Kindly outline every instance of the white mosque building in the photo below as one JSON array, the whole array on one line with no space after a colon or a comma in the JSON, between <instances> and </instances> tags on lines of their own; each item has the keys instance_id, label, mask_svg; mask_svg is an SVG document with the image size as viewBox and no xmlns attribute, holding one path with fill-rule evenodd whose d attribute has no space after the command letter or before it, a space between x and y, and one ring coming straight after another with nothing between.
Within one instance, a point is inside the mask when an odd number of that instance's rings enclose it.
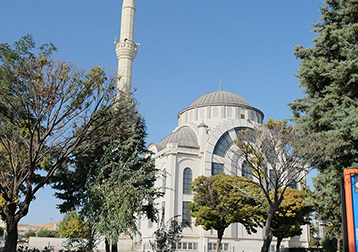
<instances>
[{"instance_id":1,"label":"white mosque building","mask_svg":"<svg viewBox=\"0 0 358 252\"><path fill-rule=\"evenodd\" d=\"M222 173L235 174L241 176L250 176L246 171L246 166L244 161L237 152L229 151L240 130L247 128L253 128L255 124L263 124L264 113L253 106L244 98L236 94L225 91L220 90L205 94L194 101L186 108L178 113L178 125L171 134L165 137L158 143L152 143L147 147L156 155L155 163L158 168L167 174L164 178L158 178L157 186L165 188L165 196L158 201L158 206L164 210L165 221L178 215L195 223L188 210L188 204L192 201L193 197L190 187L191 182L200 175L209 176ZM116 42L116 50L119 61L118 74L122 77L118 84L118 89L128 93L131 89L132 62L137 53L137 45L134 41L135 0L123 0L120 40ZM257 233L249 235L241 224L233 224L224 232L222 251L243 252L259 252L263 241L263 230L259 229ZM208 252L216 250L217 234L215 230L205 231L201 226L195 227L193 223L192 228L184 229L181 241L177 245L177 251L189 251ZM159 225L144 218L139 223L141 236L136 238L131 244L120 242L120 244L127 244L126 248L119 244L120 250L152 251L149 241L153 239L153 234ZM282 240L282 247L308 247L309 241L309 228L304 226L302 236ZM275 238L271 246L273 252L275 247Z\"/></svg>"}]
</instances>

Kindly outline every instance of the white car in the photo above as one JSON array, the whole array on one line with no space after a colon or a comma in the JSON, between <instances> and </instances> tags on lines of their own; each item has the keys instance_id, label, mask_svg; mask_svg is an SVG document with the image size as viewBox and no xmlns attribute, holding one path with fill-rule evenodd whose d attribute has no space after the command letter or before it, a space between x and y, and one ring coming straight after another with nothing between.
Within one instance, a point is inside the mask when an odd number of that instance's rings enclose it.
<instances>
[{"instance_id":1,"label":"white car","mask_svg":"<svg viewBox=\"0 0 358 252\"><path fill-rule=\"evenodd\" d=\"M84 241L82 239L74 238L70 238L65 240L61 243L61 246L68 249L69 248L81 247L84 246Z\"/></svg>"}]
</instances>

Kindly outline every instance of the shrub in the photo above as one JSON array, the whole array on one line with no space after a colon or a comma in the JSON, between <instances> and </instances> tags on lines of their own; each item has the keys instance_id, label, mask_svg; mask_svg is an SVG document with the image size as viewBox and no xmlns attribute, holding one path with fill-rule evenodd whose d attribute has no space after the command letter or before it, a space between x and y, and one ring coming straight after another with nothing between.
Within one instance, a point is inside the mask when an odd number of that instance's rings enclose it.
<instances>
[{"instance_id":1,"label":"shrub","mask_svg":"<svg viewBox=\"0 0 358 252\"><path fill-rule=\"evenodd\" d=\"M37 237L60 237L57 231L43 230L41 230L37 232Z\"/></svg>"},{"instance_id":2,"label":"shrub","mask_svg":"<svg viewBox=\"0 0 358 252\"><path fill-rule=\"evenodd\" d=\"M32 230L30 230L26 233L25 233L24 237L27 239L30 237L36 237L36 233Z\"/></svg>"}]
</instances>

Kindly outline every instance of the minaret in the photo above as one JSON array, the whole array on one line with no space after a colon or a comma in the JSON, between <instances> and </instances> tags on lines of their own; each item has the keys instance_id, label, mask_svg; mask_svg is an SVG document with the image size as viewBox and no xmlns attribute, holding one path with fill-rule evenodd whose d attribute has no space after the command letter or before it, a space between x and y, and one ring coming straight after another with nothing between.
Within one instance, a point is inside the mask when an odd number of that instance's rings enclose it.
<instances>
[{"instance_id":1,"label":"minaret","mask_svg":"<svg viewBox=\"0 0 358 252\"><path fill-rule=\"evenodd\" d=\"M122 12L120 34L120 40L115 42L116 46L116 52L118 59L118 75L119 79L117 83L117 95L123 92L125 94L130 95L131 93L132 67L133 61L137 53L137 47L139 44L134 44L134 37L135 15L136 10L135 7L135 0L123 0Z\"/></svg>"}]
</instances>

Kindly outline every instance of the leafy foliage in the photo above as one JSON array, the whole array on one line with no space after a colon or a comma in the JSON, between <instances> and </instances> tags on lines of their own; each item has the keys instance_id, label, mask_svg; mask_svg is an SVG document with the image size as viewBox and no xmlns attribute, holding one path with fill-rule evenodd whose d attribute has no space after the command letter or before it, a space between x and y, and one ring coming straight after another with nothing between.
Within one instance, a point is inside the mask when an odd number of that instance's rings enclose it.
<instances>
[{"instance_id":1,"label":"leafy foliage","mask_svg":"<svg viewBox=\"0 0 358 252\"><path fill-rule=\"evenodd\" d=\"M72 210L65 215L59 226L58 232L62 237L69 238L77 238L88 239L90 236L90 228L89 226L83 219L75 210Z\"/></svg>"},{"instance_id":2,"label":"leafy foliage","mask_svg":"<svg viewBox=\"0 0 358 252\"><path fill-rule=\"evenodd\" d=\"M92 135L96 128L94 125L113 104L111 97L114 97L114 78L109 78L100 67L93 67L87 74L82 70L78 70L74 64L54 60L51 56L56 49L52 44L46 44L37 49L31 35L27 35L11 46L7 44L0 44L0 186L0 192L5 202L3 213L6 217L7 227L7 234L5 246L8 251L14 251L17 243L17 223L28 213L30 204L38 190L48 182L56 170L64 169L72 158L75 151L80 152L85 150L88 146L82 144L89 136L100 139L101 135Z\"/></svg>"},{"instance_id":3,"label":"leafy foliage","mask_svg":"<svg viewBox=\"0 0 358 252\"><path fill-rule=\"evenodd\" d=\"M32 237L36 237L36 233L32 230L29 230L29 231L25 233L24 237L27 238Z\"/></svg>"},{"instance_id":4,"label":"leafy foliage","mask_svg":"<svg viewBox=\"0 0 358 252\"><path fill-rule=\"evenodd\" d=\"M115 107L104 116L98 131L103 132L101 141L89 141L90 148L78 154L73 165L74 170L64 171L59 173L54 186L57 190L63 190L56 195L66 201L59 207L63 211L75 207L80 208L81 212L91 224L96 233L105 236L115 242L119 235L124 233L130 235L137 231L137 216L145 214L154 221L156 212L154 201L162 193L154 185L156 178L157 170L145 146L146 128L143 118L136 112L136 105L133 99L125 96L120 96ZM76 189L72 188L73 184Z\"/></svg>"},{"instance_id":5,"label":"leafy foliage","mask_svg":"<svg viewBox=\"0 0 358 252\"><path fill-rule=\"evenodd\" d=\"M235 142L241 151L244 159L249 164L253 179L248 181L260 189L264 199L263 203L265 206L266 213L264 243L261 249L262 252L268 252L272 239L272 223L275 213L282 202L287 188L298 185L304 179L309 166L318 164L324 161L325 156L323 155L326 145L323 139L313 132L308 132L303 136L292 126L285 121L274 121L270 119L265 125L256 125L253 130L248 130L242 131ZM311 159L315 154L315 160Z\"/></svg>"},{"instance_id":6,"label":"leafy foliage","mask_svg":"<svg viewBox=\"0 0 358 252\"><path fill-rule=\"evenodd\" d=\"M358 2L354 0L325 0L325 6L321 8L321 22L314 25L314 30L317 34L312 48L305 48L299 45L295 49L295 56L301 60L297 76L305 96L294 101L290 106L294 114L294 121L302 132L313 130L319 132L328 139L328 145L340 142L340 147L334 152L326 152L327 162L319 166L320 174L318 179L322 181L328 181L328 177L334 178L334 181L325 184L319 183L322 187L314 188L318 195L327 194L324 201L320 200L317 204L322 204L319 208L319 217L333 227L338 243L341 239L341 226L337 216L341 216L339 205L333 203L326 211L324 205L328 202L336 202L339 197L339 183L344 168L358 168L358 68L358 50L357 41L358 31L357 27L358 15ZM333 173L338 176L332 176L331 170L337 170Z\"/></svg>"},{"instance_id":7,"label":"leafy foliage","mask_svg":"<svg viewBox=\"0 0 358 252\"><path fill-rule=\"evenodd\" d=\"M172 252L176 250L176 244L181 240L182 236L182 232L184 228L186 228L190 227L190 223L185 222L187 221L179 222L178 220L178 216L170 218L165 225L161 224L159 228L154 232L154 241L150 243L152 250L156 252Z\"/></svg>"},{"instance_id":8,"label":"leafy foliage","mask_svg":"<svg viewBox=\"0 0 358 252\"><path fill-rule=\"evenodd\" d=\"M322 246L328 250L329 250L333 240L335 241L334 247L340 246L342 238L341 231L342 227L341 206L341 196L339 192L341 172L337 169L326 169L321 171L317 174L316 178L313 178L313 186L315 187L315 191L310 195L309 203L310 202L316 210L315 216L317 219L324 220L325 227L323 240L322 241ZM321 201L325 198L324 202Z\"/></svg>"},{"instance_id":9,"label":"leafy foliage","mask_svg":"<svg viewBox=\"0 0 358 252\"><path fill-rule=\"evenodd\" d=\"M115 241L120 234L125 233L130 235L137 230L137 215L144 213L153 221L155 217L155 206L154 199L162 194L153 186L156 179L157 170L146 148L144 139L146 135L144 121L140 116L137 116L129 127L123 130L118 138L112 140L108 146L101 160L100 165L101 165L95 186L90 191L92 198L101 203L101 207L98 213L98 222L94 223L98 232Z\"/></svg>"},{"instance_id":10,"label":"leafy foliage","mask_svg":"<svg viewBox=\"0 0 358 252\"><path fill-rule=\"evenodd\" d=\"M43 229L37 232L37 237L57 237L57 238L61 236L59 235L58 231L49 230L45 229Z\"/></svg>"},{"instance_id":11,"label":"leafy foliage","mask_svg":"<svg viewBox=\"0 0 358 252\"><path fill-rule=\"evenodd\" d=\"M247 183L246 178L233 176L223 174L219 174L219 175L208 177L200 176L193 181L191 187L194 194L193 203L189 203L189 207L192 212L191 216L195 217L195 226L202 225L204 230L216 229L218 233L218 238L217 247L219 250L224 231L230 224L238 222L245 226L248 233L255 232L260 223L263 219L262 214L263 216L262 208L259 202L254 199L254 197L248 195L255 195L255 189L251 183Z\"/></svg>"},{"instance_id":12,"label":"leafy foliage","mask_svg":"<svg viewBox=\"0 0 358 252\"><path fill-rule=\"evenodd\" d=\"M277 209L274 216L271 227L273 231L273 236L277 237L276 250L279 251L281 242L284 238L294 237L294 236L302 234L302 230L301 226L311 223L309 216L313 209L306 201L308 194L304 191L296 189L287 188L284 194L283 201Z\"/></svg>"}]
</instances>

